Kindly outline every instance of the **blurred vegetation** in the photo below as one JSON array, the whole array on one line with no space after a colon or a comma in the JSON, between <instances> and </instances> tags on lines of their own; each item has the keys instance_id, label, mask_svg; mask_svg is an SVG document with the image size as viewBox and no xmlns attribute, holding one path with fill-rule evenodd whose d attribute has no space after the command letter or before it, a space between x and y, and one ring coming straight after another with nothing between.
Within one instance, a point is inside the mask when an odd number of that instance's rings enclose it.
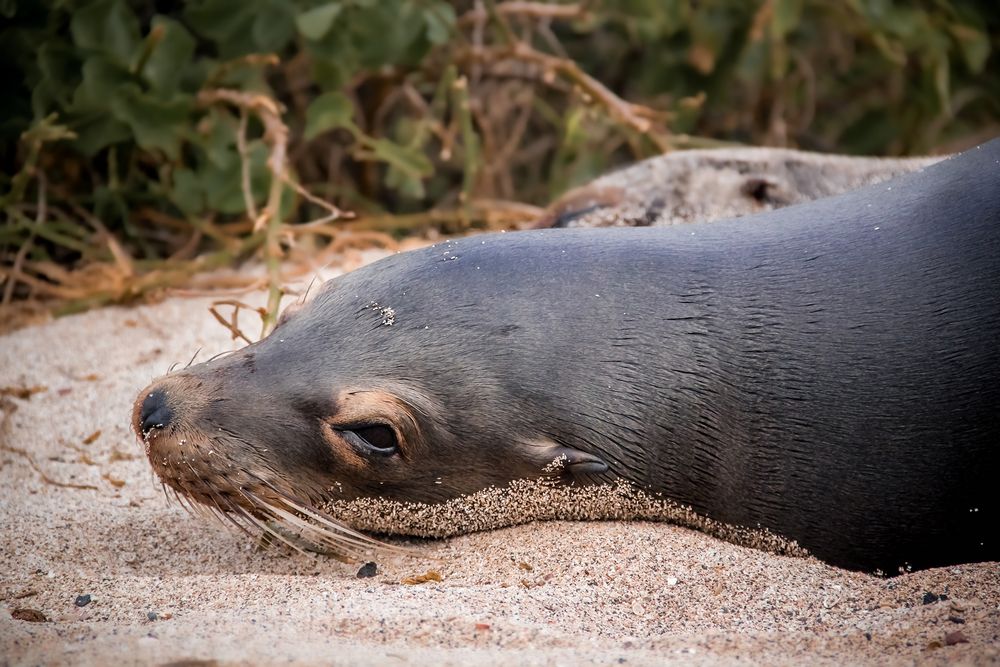
<instances>
[{"instance_id":1,"label":"blurred vegetation","mask_svg":"<svg viewBox=\"0 0 1000 667\"><path fill-rule=\"evenodd\" d=\"M614 166L676 148L735 142L868 154L910 154L952 148L999 133L1000 121L1000 14L994 1L790 0L601 0L555 3L505 0L0 0L0 66L6 90L0 101L0 275L3 303L54 298L64 310L132 299L166 287L191 284L191 276L262 252L271 269L272 307L277 304L278 258L298 248L314 249L350 230L400 235L411 229L499 226L530 217L553 196ZM337 207L357 213L346 222Z\"/></svg>"}]
</instances>

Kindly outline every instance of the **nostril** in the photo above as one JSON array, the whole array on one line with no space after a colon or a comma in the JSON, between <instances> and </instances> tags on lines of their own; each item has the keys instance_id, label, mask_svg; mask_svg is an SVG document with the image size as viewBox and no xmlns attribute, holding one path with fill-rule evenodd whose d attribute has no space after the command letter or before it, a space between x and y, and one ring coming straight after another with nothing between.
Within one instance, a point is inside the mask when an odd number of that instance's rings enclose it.
<instances>
[{"instance_id":1,"label":"nostril","mask_svg":"<svg viewBox=\"0 0 1000 667\"><path fill-rule=\"evenodd\" d=\"M142 433L144 435L148 434L153 428L164 428L168 426L172 420L174 415L167 402L165 392L161 390L156 390L147 395L142 404L140 411L140 418Z\"/></svg>"}]
</instances>

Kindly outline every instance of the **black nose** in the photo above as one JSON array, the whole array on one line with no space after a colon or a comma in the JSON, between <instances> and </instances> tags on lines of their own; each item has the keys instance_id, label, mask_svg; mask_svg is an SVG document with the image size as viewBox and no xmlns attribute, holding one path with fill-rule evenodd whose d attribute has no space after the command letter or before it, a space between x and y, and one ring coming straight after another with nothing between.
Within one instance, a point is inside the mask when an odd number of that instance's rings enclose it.
<instances>
[{"instance_id":1,"label":"black nose","mask_svg":"<svg viewBox=\"0 0 1000 667\"><path fill-rule=\"evenodd\" d=\"M169 406L166 399L166 392L159 390L155 390L147 395L142 404L140 412L140 417L142 433L144 435L148 434L153 428L164 428L168 426L174 417L173 412Z\"/></svg>"}]
</instances>

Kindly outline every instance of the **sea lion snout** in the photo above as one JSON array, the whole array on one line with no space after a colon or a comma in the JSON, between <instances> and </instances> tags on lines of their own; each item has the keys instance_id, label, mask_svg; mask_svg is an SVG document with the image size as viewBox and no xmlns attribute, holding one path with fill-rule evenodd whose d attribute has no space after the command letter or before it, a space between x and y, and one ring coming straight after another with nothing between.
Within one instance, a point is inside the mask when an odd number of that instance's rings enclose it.
<instances>
[{"instance_id":1,"label":"sea lion snout","mask_svg":"<svg viewBox=\"0 0 1000 667\"><path fill-rule=\"evenodd\" d=\"M139 407L138 421L135 425L136 432L145 437L155 428L168 428L174 417L174 413L169 404L164 390L158 389L146 394Z\"/></svg>"},{"instance_id":2,"label":"sea lion snout","mask_svg":"<svg viewBox=\"0 0 1000 667\"><path fill-rule=\"evenodd\" d=\"M192 422L191 414L199 412L199 406L209 400L203 381L185 374L178 373L159 378L140 392L133 406L132 427L136 435L148 444L166 435L174 434Z\"/></svg>"},{"instance_id":3,"label":"sea lion snout","mask_svg":"<svg viewBox=\"0 0 1000 667\"><path fill-rule=\"evenodd\" d=\"M143 443L146 454L154 470L167 485L181 492L187 492L201 486L200 480L205 478L203 459L204 444L210 442L209 435L195 425L204 399L204 389L201 382L182 374L175 374L158 379L141 392L134 403L132 415L132 428L136 435ZM199 480L199 484L193 485L194 480Z\"/></svg>"},{"instance_id":4,"label":"sea lion snout","mask_svg":"<svg viewBox=\"0 0 1000 667\"><path fill-rule=\"evenodd\" d=\"M165 485L197 503L225 511L257 511L261 504L273 503L278 496L289 496L302 503L311 503L337 481L336 474L343 467L323 435L323 425L334 405L319 382L305 384L287 380L287 375L269 372L274 366L260 344L240 351L160 377L138 394L133 407L132 428L142 443L152 468Z\"/></svg>"}]
</instances>

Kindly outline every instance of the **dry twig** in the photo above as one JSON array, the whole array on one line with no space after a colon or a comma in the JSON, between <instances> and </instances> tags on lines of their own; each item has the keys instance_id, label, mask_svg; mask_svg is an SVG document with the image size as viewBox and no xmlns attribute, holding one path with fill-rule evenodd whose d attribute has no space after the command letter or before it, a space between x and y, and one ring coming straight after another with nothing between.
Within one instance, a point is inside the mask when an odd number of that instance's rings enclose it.
<instances>
[{"instance_id":1,"label":"dry twig","mask_svg":"<svg viewBox=\"0 0 1000 667\"><path fill-rule=\"evenodd\" d=\"M283 189L287 185L310 201L325 208L330 214L321 220L325 222L344 216L344 212L336 207L313 196L288 176L287 162L289 131L282 119L283 107L273 99L265 95L229 89L202 90L197 97L200 105L225 104L237 107L244 118L248 112L255 114L264 126L263 140L269 147L268 167L271 173L270 187L264 208L254 219L254 231L265 230L264 257L269 279L267 308L263 317L261 337L265 336L275 324L283 292L281 284L280 265L282 254L279 238L282 230L281 209ZM245 145L240 153L244 163L243 192L245 202L254 200L247 168L247 153ZM245 142L245 123L241 121L240 134ZM247 207L248 213L255 212L255 208Z\"/></svg>"},{"instance_id":2,"label":"dry twig","mask_svg":"<svg viewBox=\"0 0 1000 667\"><path fill-rule=\"evenodd\" d=\"M538 66L542 73L541 79L548 84L552 82L551 76L557 75L579 87L589 98L604 107L611 116L640 133L647 134L653 127L653 121L665 121L669 114L641 105L630 103L622 99L601 83L582 70L574 61L542 53L521 41L512 46L506 47L487 47L480 49L469 49L460 55L460 59L487 64L492 64L511 60Z\"/></svg>"},{"instance_id":3,"label":"dry twig","mask_svg":"<svg viewBox=\"0 0 1000 667\"><path fill-rule=\"evenodd\" d=\"M253 341L243 333L238 324L239 310L244 309L254 311L264 320L267 316L267 310L255 307L240 301L232 300L217 300L209 307L209 311L218 322L231 332L233 340L241 339L250 345ZM228 320L217 310L217 306L231 306L233 310Z\"/></svg>"}]
</instances>

